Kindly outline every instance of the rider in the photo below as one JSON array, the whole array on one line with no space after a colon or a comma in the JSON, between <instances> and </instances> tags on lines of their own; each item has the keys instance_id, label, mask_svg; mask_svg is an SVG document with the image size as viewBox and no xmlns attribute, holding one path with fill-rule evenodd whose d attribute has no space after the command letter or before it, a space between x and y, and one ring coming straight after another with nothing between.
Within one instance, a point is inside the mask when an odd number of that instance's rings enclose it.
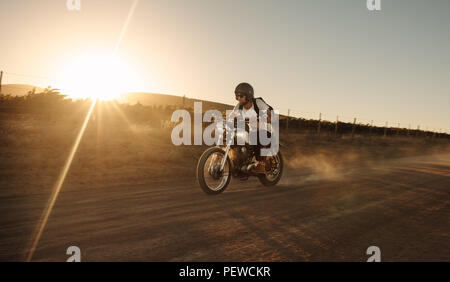
<instances>
[{"instance_id":1,"label":"rider","mask_svg":"<svg viewBox=\"0 0 450 282\"><path fill-rule=\"evenodd\" d=\"M262 98L254 98L254 91L252 86L249 83L243 82L239 83L235 89L235 95L236 99L239 103L237 107L241 112L244 119L258 118L260 113L264 113L267 117L267 122L258 119L258 131L268 131L268 133L263 133L270 137L270 126L267 125L271 123L271 117L273 108L266 103ZM254 170L256 172L265 172L265 157L260 156L260 150L262 146L259 141L259 132L257 136L257 144L256 157L258 164Z\"/></svg>"}]
</instances>

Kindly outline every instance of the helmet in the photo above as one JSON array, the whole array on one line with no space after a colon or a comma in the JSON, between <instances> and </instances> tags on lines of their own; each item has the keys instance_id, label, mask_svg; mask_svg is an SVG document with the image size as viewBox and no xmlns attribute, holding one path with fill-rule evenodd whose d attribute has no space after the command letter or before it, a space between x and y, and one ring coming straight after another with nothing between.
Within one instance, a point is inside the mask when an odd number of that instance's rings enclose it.
<instances>
[{"instance_id":1,"label":"helmet","mask_svg":"<svg viewBox=\"0 0 450 282\"><path fill-rule=\"evenodd\" d=\"M254 92L253 88L249 83L243 82L238 84L235 90L235 94L242 94L246 96L247 100L252 100L254 97Z\"/></svg>"}]
</instances>

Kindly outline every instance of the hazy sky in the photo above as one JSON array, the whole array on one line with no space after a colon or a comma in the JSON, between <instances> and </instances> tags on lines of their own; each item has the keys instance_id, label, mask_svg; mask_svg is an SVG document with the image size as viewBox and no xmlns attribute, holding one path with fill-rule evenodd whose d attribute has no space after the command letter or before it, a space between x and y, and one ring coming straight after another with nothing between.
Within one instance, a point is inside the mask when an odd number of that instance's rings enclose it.
<instances>
[{"instance_id":1,"label":"hazy sky","mask_svg":"<svg viewBox=\"0 0 450 282\"><path fill-rule=\"evenodd\" d=\"M320 111L324 119L334 120L338 114L346 122L355 117L367 124L372 118L377 125L388 124L415 128L420 124L421 128L450 130L450 0L381 0L381 11L368 11L365 0L313 0L309 1L189 0L140 0L137 5L117 53L138 76L140 80L129 89L180 95L235 104L233 91L238 82L247 81L253 85L256 93L285 114L289 107L296 116L317 117ZM6 72L3 83L27 83L44 86L50 84L55 87L62 69L76 56L82 54L112 52L134 0L81 0L81 11L68 11L65 0L0 0L0 69ZM13 75L15 74L37 75L42 77Z\"/></svg>"}]
</instances>

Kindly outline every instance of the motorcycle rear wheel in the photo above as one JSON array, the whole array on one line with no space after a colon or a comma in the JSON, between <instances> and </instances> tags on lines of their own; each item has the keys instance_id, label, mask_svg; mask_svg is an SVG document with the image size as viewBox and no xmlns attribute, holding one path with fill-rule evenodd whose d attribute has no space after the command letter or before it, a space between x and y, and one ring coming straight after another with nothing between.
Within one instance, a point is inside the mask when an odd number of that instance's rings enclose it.
<instances>
[{"instance_id":1,"label":"motorcycle rear wheel","mask_svg":"<svg viewBox=\"0 0 450 282\"><path fill-rule=\"evenodd\" d=\"M258 175L258 178L261 183L265 186L274 186L279 182L281 178L283 173L284 161L281 153L280 150L274 158L276 159L273 161L277 162L278 166L277 168L278 172L276 175L272 175L268 174Z\"/></svg>"}]
</instances>

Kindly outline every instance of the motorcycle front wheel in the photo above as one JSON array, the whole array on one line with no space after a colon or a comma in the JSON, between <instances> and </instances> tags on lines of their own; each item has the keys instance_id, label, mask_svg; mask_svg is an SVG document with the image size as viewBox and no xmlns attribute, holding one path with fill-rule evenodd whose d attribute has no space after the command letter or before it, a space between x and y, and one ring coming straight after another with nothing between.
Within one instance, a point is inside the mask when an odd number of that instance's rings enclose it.
<instances>
[{"instance_id":1,"label":"motorcycle front wheel","mask_svg":"<svg viewBox=\"0 0 450 282\"><path fill-rule=\"evenodd\" d=\"M230 159L225 155L225 151L219 147L213 147L206 150L201 156L198 162L197 169L197 179L200 186L205 193L209 195L216 195L221 193L225 190L229 183L231 179L231 166ZM223 169L221 172L220 167L221 163L224 157L226 157L226 161Z\"/></svg>"}]
</instances>

